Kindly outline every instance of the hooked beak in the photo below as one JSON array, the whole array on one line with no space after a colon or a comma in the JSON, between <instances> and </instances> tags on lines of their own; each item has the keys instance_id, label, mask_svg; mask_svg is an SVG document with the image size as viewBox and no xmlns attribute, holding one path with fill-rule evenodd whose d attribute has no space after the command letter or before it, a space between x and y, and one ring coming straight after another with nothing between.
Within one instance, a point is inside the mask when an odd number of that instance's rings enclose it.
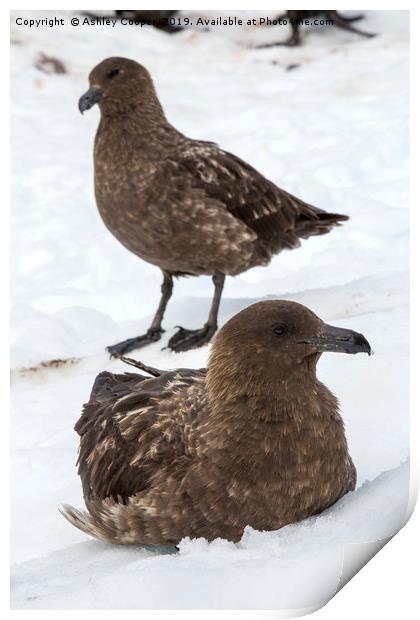
<instances>
[{"instance_id":1,"label":"hooked beak","mask_svg":"<svg viewBox=\"0 0 420 620\"><path fill-rule=\"evenodd\" d=\"M302 342L306 344L310 344L316 348L320 352L340 352L354 354L364 352L371 356L371 348L369 343L363 335L352 330L332 326L324 324L321 334L315 337L311 337Z\"/></svg>"},{"instance_id":2,"label":"hooked beak","mask_svg":"<svg viewBox=\"0 0 420 620\"><path fill-rule=\"evenodd\" d=\"M98 88L92 85L80 98L78 104L79 110L82 115L86 110L88 110L100 100L102 95L102 91Z\"/></svg>"}]
</instances>

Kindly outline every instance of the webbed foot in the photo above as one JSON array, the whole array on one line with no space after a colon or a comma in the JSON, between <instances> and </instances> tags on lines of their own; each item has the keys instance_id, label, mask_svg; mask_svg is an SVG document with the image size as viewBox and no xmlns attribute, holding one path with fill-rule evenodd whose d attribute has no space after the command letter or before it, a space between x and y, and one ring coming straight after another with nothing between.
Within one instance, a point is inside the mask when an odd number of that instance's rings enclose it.
<instances>
[{"instance_id":1,"label":"webbed foot","mask_svg":"<svg viewBox=\"0 0 420 620\"><path fill-rule=\"evenodd\" d=\"M107 347L106 349L109 353L111 357L117 357L135 349L143 347L159 340L164 332L163 328L150 328L145 334L137 337L131 338L113 345Z\"/></svg>"},{"instance_id":2,"label":"webbed foot","mask_svg":"<svg viewBox=\"0 0 420 620\"><path fill-rule=\"evenodd\" d=\"M195 330L189 330L182 327L178 326L178 331L169 341L167 347L173 351L179 352L201 347L209 342L214 334L217 330L217 324L206 324L203 328Z\"/></svg>"}]
</instances>

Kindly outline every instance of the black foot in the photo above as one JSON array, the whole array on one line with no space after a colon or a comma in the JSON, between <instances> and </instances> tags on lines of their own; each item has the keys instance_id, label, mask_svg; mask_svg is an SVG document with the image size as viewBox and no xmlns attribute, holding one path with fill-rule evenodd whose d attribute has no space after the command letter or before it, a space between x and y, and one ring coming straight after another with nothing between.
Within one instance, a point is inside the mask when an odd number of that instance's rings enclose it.
<instances>
[{"instance_id":1,"label":"black foot","mask_svg":"<svg viewBox=\"0 0 420 620\"><path fill-rule=\"evenodd\" d=\"M173 351L179 352L201 347L209 342L214 334L217 330L217 325L214 324L210 325L206 324L203 328L196 330L189 330L178 326L178 331L169 341L167 346Z\"/></svg>"},{"instance_id":2,"label":"black foot","mask_svg":"<svg viewBox=\"0 0 420 620\"><path fill-rule=\"evenodd\" d=\"M107 347L106 349L109 353L111 357L118 357L132 350L146 346L150 344L159 340L164 331L163 329L160 328L156 329L150 329L143 335L123 341L114 345Z\"/></svg>"}]
</instances>

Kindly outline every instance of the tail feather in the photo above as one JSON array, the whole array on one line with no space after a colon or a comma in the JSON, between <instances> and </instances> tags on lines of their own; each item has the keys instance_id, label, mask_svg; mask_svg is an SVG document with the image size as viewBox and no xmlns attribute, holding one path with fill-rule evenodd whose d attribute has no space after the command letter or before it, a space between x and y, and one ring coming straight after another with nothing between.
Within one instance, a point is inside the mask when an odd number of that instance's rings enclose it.
<instances>
[{"instance_id":1,"label":"tail feather","mask_svg":"<svg viewBox=\"0 0 420 620\"><path fill-rule=\"evenodd\" d=\"M349 216L341 214L322 212L318 213L317 212L318 218L319 220L327 222L331 224L332 225L349 220Z\"/></svg>"},{"instance_id":2,"label":"tail feather","mask_svg":"<svg viewBox=\"0 0 420 620\"><path fill-rule=\"evenodd\" d=\"M85 533L99 539L104 540L95 527L89 514L85 511L80 511L73 507L67 504L63 504L59 509L60 514L68 521L74 526Z\"/></svg>"},{"instance_id":3,"label":"tail feather","mask_svg":"<svg viewBox=\"0 0 420 620\"><path fill-rule=\"evenodd\" d=\"M318 207L311 205L310 204L310 208L315 212L316 216L320 219L331 219L337 221L345 221L349 220L349 216L341 214L330 213Z\"/></svg>"},{"instance_id":4,"label":"tail feather","mask_svg":"<svg viewBox=\"0 0 420 620\"><path fill-rule=\"evenodd\" d=\"M340 226L342 222L349 220L349 217L345 215L326 212L321 209L311 206L311 212L303 212L296 223L296 232L299 237L304 238L325 234L329 232L336 226Z\"/></svg>"},{"instance_id":5,"label":"tail feather","mask_svg":"<svg viewBox=\"0 0 420 620\"><path fill-rule=\"evenodd\" d=\"M63 505L59 511L71 524L83 532L104 542L125 545L139 544L143 549L161 553L174 553L179 550L174 544L163 542L159 544L148 541L146 533L140 531L139 524L134 517L135 516L129 505L107 498L107 499L88 503L89 511L81 511L67 504Z\"/></svg>"},{"instance_id":6,"label":"tail feather","mask_svg":"<svg viewBox=\"0 0 420 620\"><path fill-rule=\"evenodd\" d=\"M69 505L63 505L60 512L70 523L83 532L97 539L107 542L122 544L138 544L141 542L138 538L139 534L138 529L129 527L128 519L121 519L120 509L127 508L124 504L117 502L110 497L101 501L89 502L89 511L81 511Z\"/></svg>"}]
</instances>

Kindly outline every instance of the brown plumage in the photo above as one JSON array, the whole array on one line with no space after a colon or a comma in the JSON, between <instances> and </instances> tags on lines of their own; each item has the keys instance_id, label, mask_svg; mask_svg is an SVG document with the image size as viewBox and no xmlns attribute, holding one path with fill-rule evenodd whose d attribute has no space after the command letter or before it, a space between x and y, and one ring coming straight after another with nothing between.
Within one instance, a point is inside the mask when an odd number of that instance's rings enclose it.
<instances>
[{"instance_id":1,"label":"brown plumage","mask_svg":"<svg viewBox=\"0 0 420 620\"><path fill-rule=\"evenodd\" d=\"M78 103L82 112L99 103L101 118L95 141L94 153L96 202L104 222L113 235L126 247L141 258L159 267L164 275L161 301L150 328L146 334L109 347L110 354L118 355L161 338L164 311L172 292L172 277L182 275L212 275L215 286L215 293L207 324L200 330L181 329L169 342L169 348L179 351L199 346L209 341L217 328L217 314L226 275L236 275L255 266L268 264L273 255L283 250L298 247L301 239L326 233L347 217L322 211L280 189L241 159L221 149L214 143L189 139L174 128L166 119L147 69L135 62L122 58L108 58L94 68L89 76L91 87Z\"/></svg>"},{"instance_id":2,"label":"brown plumage","mask_svg":"<svg viewBox=\"0 0 420 620\"><path fill-rule=\"evenodd\" d=\"M301 45L301 26L305 20L315 17L323 16L325 19L330 21L330 25L334 25L340 28L360 35L369 38L376 36L375 34L366 32L354 27L353 22L361 20L363 16L362 14L351 16L347 16L335 10L287 10L285 14L277 17L274 21L288 19L292 31L290 36L286 41L260 45L259 48L272 47L281 45L294 46Z\"/></svg>"},{"instance_id":3,"label":"brown plumage","mask_svg":"<svg viewBox=\"0 0 420 620\"><path fill-rule=\"evenodd\" d=\"M274 530L322 511L355 487L356 472L348 450L337 398L316 378L316 365L322 351L370 352L370 344L359 333L326 325L308 309L298 303L283 301L265 301L250 306L233 317L216 335L207 370L180 369L164 372L127 360L154 375L153 379L132 372L120 375L104 372L97 377L90 397L76 426L80 439L79 468L87 511L82 513L69 506L64 507L64 514L71 523L88 534L105 541L125 544L174 545L186 536L212 539L219 537L238 542L247 524L259 530Z\"/></svg>"}]
</instances>

